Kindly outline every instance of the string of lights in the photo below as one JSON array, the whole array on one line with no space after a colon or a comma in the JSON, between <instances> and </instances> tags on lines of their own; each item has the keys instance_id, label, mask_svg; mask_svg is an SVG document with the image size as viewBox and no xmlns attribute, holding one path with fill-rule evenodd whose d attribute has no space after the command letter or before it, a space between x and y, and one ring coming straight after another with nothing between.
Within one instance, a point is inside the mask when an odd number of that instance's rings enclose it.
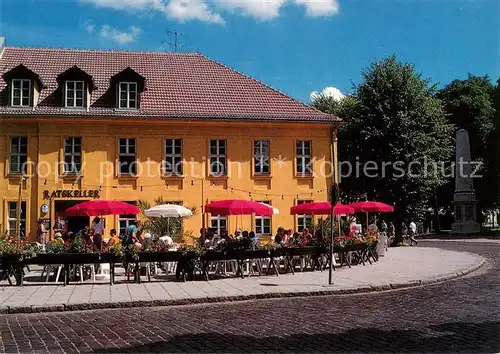
<instances>
[{"instance_id":1,"label":"string of lights","mask_svg":"<svg viewBox=\"0 0 500 354\"><path fill-rule=\"evenodd\" d=\"M228 185L227 190L232 193L237 192L248 194L251 199L253 195L254 196L265 196L266 198L273 197L280 197L283 199L286 197L295 197L304 196L309 194L312 199L314 196L328 191L330 189L321 189L308 192L294 193L293 194L287 193L275 193L268 191L252 190L239 188ZM116 185L102 185L83 183L79 182L71 183L72 188L78 187L80 189L95 189L101 191L104 189L121 189L124 188ZM142 192L149 188L165 187L166 183L165 182L161 184L137 185L137 188ZM50 185L59 187L64 181L57 181L45 179L43 185Z\"/></svg>"}]
</instances>

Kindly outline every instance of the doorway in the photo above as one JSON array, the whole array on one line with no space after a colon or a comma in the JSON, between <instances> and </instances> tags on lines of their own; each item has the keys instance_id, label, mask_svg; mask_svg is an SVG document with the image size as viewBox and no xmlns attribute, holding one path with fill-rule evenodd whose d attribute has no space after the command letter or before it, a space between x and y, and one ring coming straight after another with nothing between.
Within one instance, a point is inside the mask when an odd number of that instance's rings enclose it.
<instances>
[{"instance_id":1,"label":"doorway","mask_svg":"<svg viewBox=\"0 0 500 354\"><path fill-rule=\"evenodd\" d=\"M72 232L75 234L84 229L85 227L90 225L90 218L87 216L79 216L75 217L71 216L69 217L65 217L68 232ZM86 200L58 200L54 202L54 207L55 213L62 213L71 207L75 205L85 201Z\"/></svg>"}]
</instances>

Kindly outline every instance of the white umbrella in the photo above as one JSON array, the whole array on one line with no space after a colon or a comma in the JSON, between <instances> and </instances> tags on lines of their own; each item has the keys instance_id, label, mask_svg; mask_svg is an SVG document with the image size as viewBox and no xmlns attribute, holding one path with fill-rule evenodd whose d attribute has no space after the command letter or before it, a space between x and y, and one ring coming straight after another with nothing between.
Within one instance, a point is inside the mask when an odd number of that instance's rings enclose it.
<instances>
[{"instance_id":1,"label":"white umbrella","mask_svg":"<svg viewBox=\"0 0 500 354\"><path fill-rule=\"evenodd\" d=\"M167 218L174 217L172 218L183 217L188 217L193 215L192 211L189 209L180 205L172 204L161 204L163 205L158 205L144 211L144 214L149 217Z\"/></svg>"},{"instance_id":2,"label":"white umbrella","mask_svg":"<svg viewBox=\"0 0 500 354\"><path fill-rule=\"evenodd\" d=\"M272 208L273 212L273 215L277 215L279 214L279 210L266 203L259 203L266 206L270 208Z\"/></svg>"}]
</instances>

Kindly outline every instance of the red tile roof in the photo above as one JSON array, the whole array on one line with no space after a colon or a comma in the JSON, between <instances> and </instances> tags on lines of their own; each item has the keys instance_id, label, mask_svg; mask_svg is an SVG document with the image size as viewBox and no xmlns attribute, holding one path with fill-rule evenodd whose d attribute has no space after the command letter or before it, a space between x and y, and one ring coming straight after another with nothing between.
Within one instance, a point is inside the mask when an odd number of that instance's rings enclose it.
<instances>
[{"instance_id":1,"label":"red tile roof","mask_svg":"<svg viewBox=\"0 0 500 354\"><path fill-rule=\"evenodd\" d=\"M199 54L183 53L138 52L40 48L6 47L0 60L0 116L23 115L34 115L50 117L56 115L68 116L119 117L169 119L273 120L331 122L341 119L321 112L253 79ZM6 84L1 77L5 73L21 63L40 76L46 87L41 92L36 108L26 108L8 107L6 97ZM62 108L56 78L61 73L75 65L93 77L97 89L92 92L90 111ZM126 110L114 109L115 97L109 94L110 78L128 67L146 78L146 90L141 95L139 110Z\"/></svg>"}]
</instances>

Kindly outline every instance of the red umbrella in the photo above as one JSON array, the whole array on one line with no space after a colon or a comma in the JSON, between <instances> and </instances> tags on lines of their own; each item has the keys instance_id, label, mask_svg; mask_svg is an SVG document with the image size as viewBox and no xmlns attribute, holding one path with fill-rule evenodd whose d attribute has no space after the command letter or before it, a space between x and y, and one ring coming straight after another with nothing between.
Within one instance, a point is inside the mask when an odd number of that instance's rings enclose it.
<instances>
[{"instance_id":1,"label":"red umbrella","mask_svg":"<svg viewBox=\"0 0 500 354\"><path fill-rule=\"evenodd\" d=\"M359 202L353 203L348 206L351 206L357 212L393 212L394 208L390 205L379 202L373 201L363 201Z\"/></svg>"},{"instance_id":2,"label":"red umbrella","mask_svg":"<svg viewBox=\"0 0 500 354\"><path fill-rule=\"evenodd\" d=\"M216 201L205 205L205 212L215 215L221 215L225 216L230 215L249 215L253 214L263 216L273 216L273 209L268 206L262 204L257 202L252 201L240 200L236 199L234 200L226 200Z\"/></svg>"},{"instance_id":3,"label":"red umbrella","mask_svg":"<svg viewBox=\"0 0 500 354\"><path fill-rule=\"evenodd\" d=\"M96 201L88 201L80 203L69 208L65 212L65 216L92 216L115 215L134 215L139 213L139 209L137 207L125 202L119 201L114 201L98 200Z\"/></svg>"},{"instance_id":4,"label":"red umbrella","mask_svg":"<svg viewBox=\"0 0 500 354\"><path fill-rule=\"evenodd\" d=\"M337 203L334 208L334 214L336 215L340 215L353 214L355 213L355 209L352 207L348 205L340 204L342 203Z\"/></svg>"},{"instance_id":5,"label":"red umbrella","mask_svg":"<svg viewBox=\"0 0 500 354\"><path fill-rule=\"evenodd\" d=\"M310 203L305 203L295 206L291 207L291 215L327 215L331 214L331 204L328 202L312 202ZM334 215L354 214L355 211L352 207L339 203L334 206Z\"/></svg>"}]
</instances>

